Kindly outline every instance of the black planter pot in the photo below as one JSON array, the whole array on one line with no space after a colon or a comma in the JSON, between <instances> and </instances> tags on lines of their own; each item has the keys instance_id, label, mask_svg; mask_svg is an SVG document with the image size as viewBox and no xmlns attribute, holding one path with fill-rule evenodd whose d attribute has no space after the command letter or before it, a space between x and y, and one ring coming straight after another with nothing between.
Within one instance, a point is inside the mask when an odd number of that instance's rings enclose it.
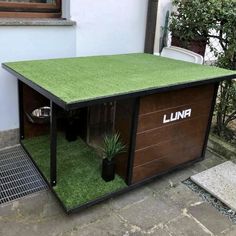
<instances>
[{"instance_id":1,"label":"black planter pot","mask_svg":"<svg viewBox=\"0 0 236 236\"><path fill-rule=\"evenodd\" d=\"M103 159L102 166L102 176L103 180L107 181L106 182L114 180L115 174L115 161L113 159L110 161L106 158L107 159Z\"/></svg>"},{"instance_id":2,"label":"black planter pot","mask_svg":"<svg viewBox=\"0 0 236 236\"><path fill-rule=\"evenodd\" d=\"M77 132L76 123L74 119L68 119L66 124L65 135L67 141L71 142L76 140L77 138Z\"/></svg>"}]
</instances>

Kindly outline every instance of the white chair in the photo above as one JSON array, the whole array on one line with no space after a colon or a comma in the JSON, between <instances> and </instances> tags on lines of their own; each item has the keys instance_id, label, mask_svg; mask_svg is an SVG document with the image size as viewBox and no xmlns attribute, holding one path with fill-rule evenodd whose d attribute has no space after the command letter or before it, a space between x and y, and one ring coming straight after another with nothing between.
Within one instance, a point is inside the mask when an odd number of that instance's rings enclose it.
<instances>
[{"instance_id":1,"label":"white chair","mask_svg":"<svg viewBox=\"0 0 236 236\"><path fill-rule=\"evenodd\" d=\"M186 49L178 47L172 46L168 47L164 47L161 53L161 56L164 57L170 58L178 60L181 60L185 61L199 64L203 64L203 57L200 55L196 53Z\"/></svg>"}]
</instances>

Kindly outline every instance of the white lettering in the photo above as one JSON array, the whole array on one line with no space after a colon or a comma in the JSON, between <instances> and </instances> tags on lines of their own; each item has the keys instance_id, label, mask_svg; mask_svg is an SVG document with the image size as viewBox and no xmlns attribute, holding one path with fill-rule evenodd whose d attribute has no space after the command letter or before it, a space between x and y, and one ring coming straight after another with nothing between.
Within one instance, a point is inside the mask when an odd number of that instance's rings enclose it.
<instances>
[{"instance_id":1,"label":"white lettering","mask_svg":"<svg viewBox=\"0 0 236 236\"><path fill-rule=\"evenodd\" d=\"M191 109L187 109L186 111L185 109L185 119L188 115L188 117L191 117L191 112L192 110Z\"/></svg>"},{"instance_id":2,"label":"white lettering","mask_svg":"<svg viewBox=\"0 0 236 236\"><path fill-rule=\"evenodd\" d=\"M169 118L166 117L168 117L167 114L164 114L163 119L163 123L167 123L182 119L186 119L187 117L191 117L191 115L192 109L190 108L191 109L187 109L182 111L178 111L174 113L171 113L169 116Z\"/></svg>"},{"instance_id":3,"label":"white lettering","mask_svg":"<svg viewBox=\"0 0 236 236\"><path fill-rule=\"evenodd\" d=\"M167 117L168 116L164 115L163 119L163 123L169 123L171 121L165 117Z\"/></svg>"}]
</instances>

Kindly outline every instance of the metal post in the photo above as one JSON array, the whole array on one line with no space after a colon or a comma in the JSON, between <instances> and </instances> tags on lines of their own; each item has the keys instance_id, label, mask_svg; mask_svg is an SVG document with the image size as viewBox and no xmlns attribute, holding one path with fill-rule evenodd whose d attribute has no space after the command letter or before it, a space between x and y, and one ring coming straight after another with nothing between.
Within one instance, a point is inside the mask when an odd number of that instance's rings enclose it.
<instances>
[{"instance_id":1,"label":"metal post","mask_svg":"<svg viewBox=\"0 0 236 236\"><path fill-rule=\"evenodd\" d=\"M51 100L50 102L51 109L50 124L50 182L51 186L55 186L57 182L57 117L56 106Z\"/></svg>"},{"instance_id":2,"label":"metal post","mask_svg":"<svg viewBox=\"0 0 236 236\"><path fill-rule=\"evenodd\" d=\"M19 79L18 81L18 106L19 112L18 110L19 114L19 126L20 140L24 139L24 114L23 97L23 84Z\"/></svg>"},{"instance_id":3,"label":"metal post","mask_svg":"<svg viewBox=\"0 0 236 236\"><path fill-rule=\"evenodd\" d=\"M127 177L126 182L128 185L132 184L133 166L135 152L136 142L136 137L138 124L139 108L140 101L140 97L134 99L133 109L132 120L131 128L129 152L129 158L127 172Z\"/></svg>"},{"instance_id":4,"label":"metal post","mask_svg":"<svg viewBox=\"0 0 236 236\"><path fill-rule=\"evenodd\" d=\"M212 120L213 115L216 102L219 85L219 82L217 82L216 84L215 82L214 89L214 93L213 95L211 107L209 115L207 127L206 131L205 138L202 151L202 159L205 155L206 149L207 148L207 144L210 132Z\"/></svg>"}]
</instances>

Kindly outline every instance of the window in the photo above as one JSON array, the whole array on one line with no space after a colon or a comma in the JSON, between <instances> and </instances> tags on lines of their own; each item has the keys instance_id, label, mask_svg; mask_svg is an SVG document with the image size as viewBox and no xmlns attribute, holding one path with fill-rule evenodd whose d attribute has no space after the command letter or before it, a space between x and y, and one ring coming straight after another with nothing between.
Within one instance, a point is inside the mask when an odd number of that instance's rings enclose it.
<instances>
[{"instance_id":1,"label":"window","mask_svg":"<svg viewBox=\"0 0 236 236\"><path fill-rule=\"evenodd\" d=\"M61 16L61 0L0 0L0 17L11 18L60 18Z\"/></svg>"}]
</instances>

